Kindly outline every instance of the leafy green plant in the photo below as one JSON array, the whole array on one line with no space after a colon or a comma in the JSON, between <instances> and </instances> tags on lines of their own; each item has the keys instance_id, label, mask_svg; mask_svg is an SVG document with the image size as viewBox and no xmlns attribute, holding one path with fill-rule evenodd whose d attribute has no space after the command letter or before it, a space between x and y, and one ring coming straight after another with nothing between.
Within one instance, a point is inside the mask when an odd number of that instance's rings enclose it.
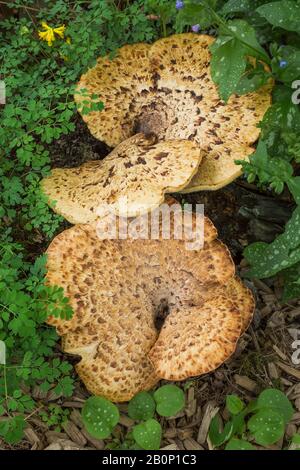
<instances>
[{"instance_id":1,"label":"leafy green plant","mask_svg":"<svg viewBox=\"0 0 300 470\"><path fill-rule=\"evenodd\" d=\"M162 429L160 424L155 417L155 411L159 416L169 417L174 416L185 407L185 402L184 392L178 387L174 385L165 385L158 388L154 393L148 392L139 392L136 396L132 398L128 405L128 414L131 419L138 422L127 435L122 443L115 441L108 447L112 449L129 449L138 448L148 450L154 450L159 449L162 435ZM117 406L102 397L91 397L86 402L82 411L82 415L83 421L87 430L93 437L100 438L108 438L112 433L119 420L119 412Z\"/></svg>"},{"instance_id":2,"label":"leafy green plant","mask_svg":"<svg viewBox=\"0 0 300 470\"><path fill-rule=\"evenodd\" d=\"M225 424L221 431L221 419L218 414L213 418L210 425L209 436L212 443L215 447L225 446L225 450L255 450L255 444L262 446L268 446L274 444L284 436L285 428L291 419L293 414L293 408L289 400L280 390L274 389L265 389L258 397L255 401L251 402L247 405L236 395L231 395L226 398L226 408L230 415L230 419Z\"/></svg>"}]
</instances>

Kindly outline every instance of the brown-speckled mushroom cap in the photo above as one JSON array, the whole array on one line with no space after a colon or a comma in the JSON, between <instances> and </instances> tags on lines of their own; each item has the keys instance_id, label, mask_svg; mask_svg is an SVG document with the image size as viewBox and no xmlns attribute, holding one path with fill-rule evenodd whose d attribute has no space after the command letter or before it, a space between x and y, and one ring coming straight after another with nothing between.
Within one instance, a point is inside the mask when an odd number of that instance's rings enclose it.
<instances>
[{"instance_id":1,"label":"brown-speckled mushroom cap","mask_svg":"<svg viewBox=\"0 0 300 470\"><path fill-rule=\"evenodd\" d=\"M137 134L116 147L104 160L86 163L79 168L63 169L54 169L51 175L42 181L42 188L49 200L55 202L53 209L72 223L91 223L102 216L100 209L107 204L117 215L132 217L148 212L156 208L164 201L165 193L179 191L187 185L197 171L202 157L200 149L193 141L177 140L156 142L156 137L152 135Z\"/></svg>"},{"instance_id":2,"label":"brown-speckled mushroom cap","mask_svg":"<svg viewBox=\"0 0 300 470\"><path fill-rule=\"evenodd\" d=\"M48 322L56 327L58 332L63 338L63 348L67 351L81 356L83 360L75 367L87 387L92 393L104 396L117 402L127 401L139 391L151 388L160 377L148 358L148 354L155 346L159 333L158 323L163 322L167 313L177 311L179 316L194 306L202 306L221 286L226 284L233 278L235 269L228 249L216 239L216 231L211 222L206 218L205 227L205 242L203 248L196 250L186 250L185 240L170 239L146 240L100 240L97 235L95 225L77 225L63 232L54 239L48 249L47 278L49 285L58 285L64 288L65 295L69 297L75 315L69 321L51 317ZM236 315L233 307L232 312Z\"/></svg>"},{"instance_id":3,"label":"brown-speckled mushroom cap","mask_svg":"<svg viewBox=\"0 0 300 470\"><path fill-rule=\"evenodd\" d=\"M235 353L238 340L248 327L252 319L255 306L254 298L250 290L244 286L240 279L234 277L227 283L216 289L213 293L210 291L203 304L179 310L176 308L171 311L165 322L158 339L149 354L150 359L158 376L167 380L174 380L178 381L208 373L215 370Z\"/></svg>"},{"instance_id":4,"label":"brown-speckled mushroom cap","mask_svg":"<svg viewBox=\"0 0 300 470\"><path fill-rule=\"evenodd\" d=\"M98 138L111 145L115 145L136 132L155 133L160 140L186 139L195 141L203 150L204 157L198 172L183 192L190 192L201 190L215 190L230 183L241 174L241 167L235 164L235 160L247 159L254 150L253 145L258 138L260 132L258 125L271 103L272 82L254 92L241 96L233 95L226 104L220 99L217 88L211 78L210 69L211 52L209 48L214 41L211 36L186 33L161 39L150 46L146 45L144 50L140 44L125 47L126 53L121 49L117 58L110 61L106 58L99 59L97 66L84 75L79 84L78 89L83 86L91 93L99 94L107 104L104 111L92 113L84 117L92 133ZM121 94L119 82L125 81L122 70L126 70L126 88ZM141 54L141 48L143 56L140 67L138 62L131 59L134 54ZM115 124L111 125L114 114Z\"/></svg>"}]
</instances>

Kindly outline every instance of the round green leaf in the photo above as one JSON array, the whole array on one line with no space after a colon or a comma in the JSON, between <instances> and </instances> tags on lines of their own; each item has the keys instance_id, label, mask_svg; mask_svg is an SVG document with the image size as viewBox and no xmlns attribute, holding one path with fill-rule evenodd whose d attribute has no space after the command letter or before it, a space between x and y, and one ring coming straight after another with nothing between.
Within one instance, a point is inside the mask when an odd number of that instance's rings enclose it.
<instances>
[{"instance_id":1,"label":"round green leaf","mask_svg":"<svg viewBox=\"0 0 300 470\"><path fill-rule=\"evenodd\" d=\"M227 444L225 448L225 450L256 450L254 446L248 442L247 441L235 438L232 438Z\"/></svg>"},{"instance_id":2,"label":"round green leaf","mask_svg":"<svg viewBox=\"0 0 300 470\"><path fill-rule=\"evenodd\" d=\"M154 398L156 402L156 410L159 415L166 417L170 417L175 415L184 408L185 404L185 396L183 391L178 387L174 385L164 385L154 392Z\"/></svg>"},{"instance_id":3,"label":"round green leaf","mask_svg":"<svg viewBox=\"0 0 300 470\"><path fill-rule=\"evenodd\" d=\"M137 444L142 448L146 450L159 450L161 441L162 433L162 429L160 423L154 419L150 419L145 422L137 425L133 427L133 436Z\"/></svg>"},{"instance_id":4,"label":"round green leaf","mask_svg":"<svg viewBox=\"0 0 300 470\"><path fill-rule=\"evenodd\" d=\"M245 405L241 399L238 396L234 395L228 395L226 398L226 405L227 409L232 415L236 415L238 414L244 409Z\"/></svg>"},{"instance_id":5,"label":"round green leaf","mask_svg":"<svg viewBox=\"0 0 300 470\"><path fill-rule=\"evenodd\" d=\"M135 420L145 420L149 419L153 417L155 412L155 406L156 408L155 402L150 393L146 392L140 392L134 397L132 399L129 403L128 408L128 413L129 417Z\"/></svg>"},{"instance_id":6,"label":"round green leaf","mask_svg":"<svg viewBox=\"0 0 300 470\"><path fill-rule=\"evenodd\" d=\"M284 435L285 425L283 417L278 413L270 409L263 409L250 418L248 422L248 428L253 435L257 443L263 446L271 445L275 443Z\"/></svg>"},{"instance_id":7,"label":"round green leaf","mask_svg":"<svg viewBox=\"0 0 300 470\"><path fill-rule=\"evenodd\" d=\"M275 389L267 389L262 392L258 398L257 403L257 407L260 409L271 409L275 411L281 415L285 423L288 424L292 417L294 411L292 406L290 402L284 393L279 390Z\"/></svg>"},{"instance_id":8,"label":"round green leaf","mask_svg":"<svg viewBox=\"0 0 300 470\"><path fill-rule=\"evenodd\" d=\"M100 439L104 439L110 436L111 432L117 424L119 420L119 411L117 407L105 398L99 397L91 397L86 401L82 411L82 416L83 422L87 430L91 436Z\"/></svg>"}]
</instances>

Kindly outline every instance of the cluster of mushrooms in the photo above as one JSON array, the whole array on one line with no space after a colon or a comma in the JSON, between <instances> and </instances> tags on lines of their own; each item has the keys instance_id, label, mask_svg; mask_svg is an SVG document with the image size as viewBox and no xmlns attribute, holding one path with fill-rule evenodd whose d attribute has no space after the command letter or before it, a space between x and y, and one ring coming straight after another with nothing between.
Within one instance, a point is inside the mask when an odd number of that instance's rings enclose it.
<instances>
[{"instance_id":1,"label":"cluster of mushrooms","mask_svg":"<svg viewBox=\"0 0 300 470\"><path fill-rule=\"evenodd\" d=\"M57 235L48 248L47 280L49 284L62 286L73 307L74 314L71 320L48 318L62 337L62 350L82 357L75 368L89 391L117 402L129 401L137 392L150 389L161 379L179 381L213 371L234 353L238 340L248 327L254 311L254 300L252 294L235 275L235 267L227 247L217 239L217 231L209 218L204 219L204 246L196 250L186 250L185 240L172 239L102 239L96 234L99 217L98 205L106 203L116 207L117 215L132 217L155 210L165 201L172 203L168 193L218 189L231 182L241 174L241 169L234 162L248 157L254 150L253 145L259 134L257 126L271 102L271 83L248 95L231 97L228 103L222 102L210 74L210 46L215 39L205 35L181 34L162 39L152 45L142 44L128 45L120 49L115 59L100 58L96 66L83 75L78 85L78 91L83 89L91 96L97 94L105 104L104 110L91 112L83 117L93 135L114 149L105 159L84 164L78 168L53 170L51 175L43 180L42 187L53 209L75 226ZM86 97L79 93L75 95L79 106ZM163 321L162 328L158 326L158 319Z\"/></svg>"}]
</instances>

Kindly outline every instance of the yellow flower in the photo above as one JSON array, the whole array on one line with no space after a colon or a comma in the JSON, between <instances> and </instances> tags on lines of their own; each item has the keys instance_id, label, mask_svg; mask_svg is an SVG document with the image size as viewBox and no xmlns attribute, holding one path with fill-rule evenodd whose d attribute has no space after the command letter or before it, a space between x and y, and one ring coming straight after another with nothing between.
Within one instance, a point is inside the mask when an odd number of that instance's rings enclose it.
<instances>
[{"instance_id":1,"label":"yellow flower","mask_svg":"<svg viewBox=\"0 0 300 470\"><path fill-rule=\"evenodd\" d=\"M64 25L60 27L55 28L51 28L46 22L42 22L42 26L45 31L39 31L39 38L47 42L49 47L51 47L53 43L56 39L55 35L59 36L60 38L64 38L65 25L64 27Z\"/></svg>"}]
</instances>

